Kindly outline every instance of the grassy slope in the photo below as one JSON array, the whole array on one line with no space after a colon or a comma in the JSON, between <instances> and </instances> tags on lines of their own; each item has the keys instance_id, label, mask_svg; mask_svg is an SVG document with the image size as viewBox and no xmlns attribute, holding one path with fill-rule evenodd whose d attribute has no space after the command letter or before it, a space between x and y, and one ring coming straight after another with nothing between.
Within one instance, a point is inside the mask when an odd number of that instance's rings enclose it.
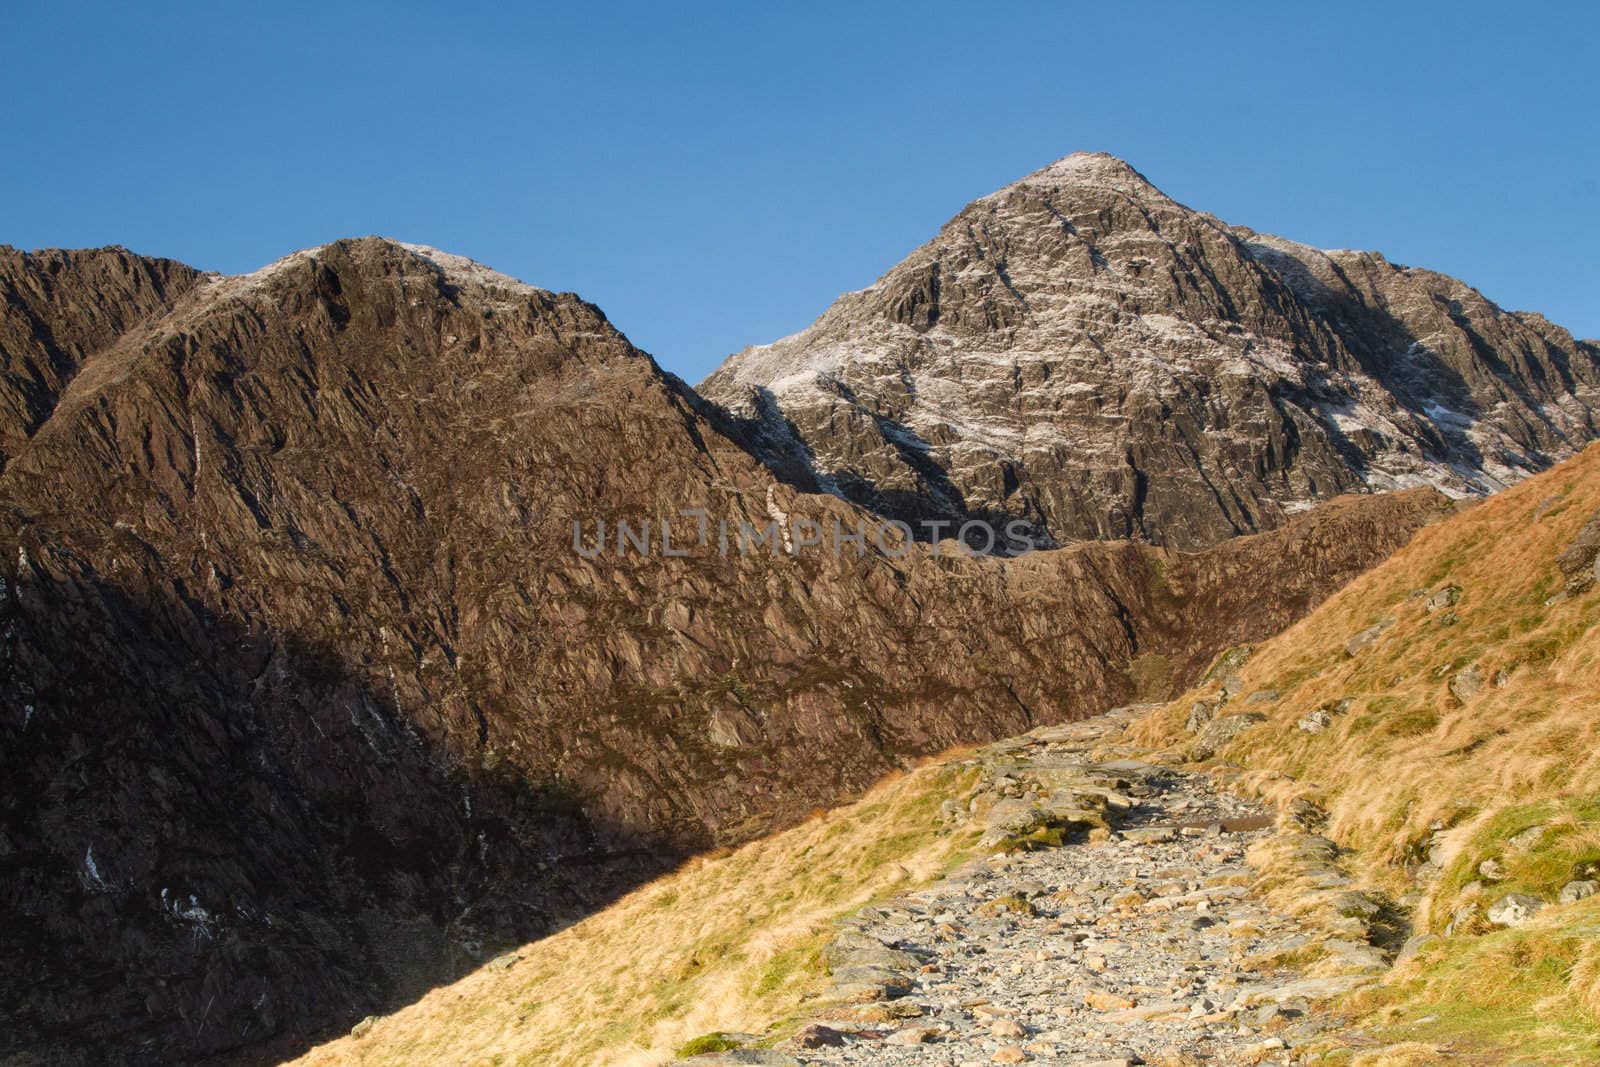
<instances>
[{"instance_id":1,"label":"grassy slope","mask_svg":"<svg viewBox=\"0 0 1600 1067\"><path fill-rule=\"evenodd\" d=\"M502 959L378 1022L369 1033L316 1048L298 1062L317 1065L450 1063L455 1064L623 1065L661 1063L689 1039L715 1031L759 1031L825 983L819 954L837 918L876 898L935 878L961 858L977 831L944 829L937 814L942 800L968 792L976 772L940 762L882 783L860 801L724 855L699 859L557 935L523 947L508 970Z\"/></svg>"},{"instance_id":2,"label":"grassy slope","mask_svg":"<svg viewBox=\"0 0 1600 1067\"><path fill-rule=\"evenodd\" d=\"M1267 712L1267 722L1246 732L1216 757L1243 765L1254 788L1281 800L1303 795L1328 811L1328 835L1353 851L1349 863L1368 884L1411 906L1416 932L1441 932L1459 915L1456 936L1439 938L1380 989L1349 1004L1388 1036L1420 1038L1419 1058L1383 1062L1431 1062L1433 1044L1450 1044L1485 1063L1517 1063L1517 1056L1554 1057L1541 1062L1600 1062L1594 1011L1600 1007L1600 900L1546 909L1530 926L1491 932L1482 913L1509 891L1555 901L1562 886L1600 860L1600 593L1546 605L1563 584L1554 560L1600 505L1600 447L1577 458L1419 533L1407 548L1342 590L1307 618L1260 647L1241 672L1244 694L1275 689L1278 699L1221 708ZM1185 717L1195 701L1216 694L1216 685L1196 689L1134 727L1137 739L1153 746L1185 744ZM1295 723L1311 711L1344 700L1352 702L1324 733L1305 733ZM1450 679L1475 663L1486 686L1464 702L1450 693ZM1416 592L1454 584L1462 591L1454 609L1430 612ZM1383 618L1394 621L1373 646L1351 657L1346 641ZM1534 825L1547 827L1539 842L1520 848L1509 839ZM1478 866L1489 859L1505 866L1503 881L1481 880ZM1442 870L1436 877L1417 867L1432 848Z\"/></svg>"}]
</instances>

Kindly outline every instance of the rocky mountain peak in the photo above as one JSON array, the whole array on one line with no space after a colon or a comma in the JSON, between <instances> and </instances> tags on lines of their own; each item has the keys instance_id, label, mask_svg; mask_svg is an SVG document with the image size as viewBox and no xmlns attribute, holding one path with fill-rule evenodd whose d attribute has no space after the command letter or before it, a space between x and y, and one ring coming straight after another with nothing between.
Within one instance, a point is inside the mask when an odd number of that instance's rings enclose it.
<instances>
[{"instance_id":1,"label":"rocky mountain peak","mask_svg":"<svg viewBox=\"0 0 1600 1067\"><path fill-rule=\"evenodd\" d=\"M1060 192L1089 189L1117 191L1141 198L1166 200L1166 196L1142 174L1126 161L1105 152L1078 151L1070 154L980 199L979 203L1000 199L1017 190Z\"/></svg>"},{"instance_id":2,"label":"rocky mountain peak","mask_svg":"<svg viewBox=\"0 0 1600 1067\"><path fill-rule=\"evenodd\" d=\"M1490 492L1567 456L1597 433L1600 351L1536 315L1507 312L1455 278L1393 264L1377 253L1320 250L1221 222L1167 198L1128 164L1107 155L1078 152L972 203L870 287L842 296L806 331L732 355L700 388L747 426L771 463L810 467L819 486L907 522L1020 519L1045 543L1130 536L1189 548L1279 524L1286 516L1339 493L1431 485L1459 497Z\"/></svg>"},{"instance_id":3,"label":"rocky mountain peak","mask_svg":"<svg viewBox=\"0 0 1600 1067\"><path fill-rule=\"evenodd\" d=\"M237 275L206 275L208 297L240 297L270 291L275 283L292 276L294 272L334 262L345 263L369 273L401 276L421 273L430 274L451 288L475 294L501 293L516 296L551 296L548 292L492 269L469 258L428 246L375 236L345 239L291 253L254 271Z\"/></svg>"}]
</instances>

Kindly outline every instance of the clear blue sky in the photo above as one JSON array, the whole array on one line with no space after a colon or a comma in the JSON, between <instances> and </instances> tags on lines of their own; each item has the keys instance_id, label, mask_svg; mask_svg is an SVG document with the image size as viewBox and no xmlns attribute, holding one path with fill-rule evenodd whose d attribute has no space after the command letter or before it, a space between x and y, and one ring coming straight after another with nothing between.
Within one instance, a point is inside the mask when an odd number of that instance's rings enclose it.
<instances>
[{"instance_id":1,"label":"clear blue sky","mask_svg":"<svg viewBox=\"0 0 1600 1067\"><path fill-rule=\"evenodd\" d=\"M1583 336L1600 336L1600 5L1021 3L746 3L188 5L152 3L11 4L1 21L0 242L22 247L120 245L232 273L341 236L381 233L465 254L540 286L580 292L669 368L696 381L732 350L801 329L840 292L868 284L970 200L1078 148L1125 157L1175 198L1228 219L1322 246L1376 248L1395 260L1458 274L1506 307L1539 310Z\"/></svg>"}]
</instances>

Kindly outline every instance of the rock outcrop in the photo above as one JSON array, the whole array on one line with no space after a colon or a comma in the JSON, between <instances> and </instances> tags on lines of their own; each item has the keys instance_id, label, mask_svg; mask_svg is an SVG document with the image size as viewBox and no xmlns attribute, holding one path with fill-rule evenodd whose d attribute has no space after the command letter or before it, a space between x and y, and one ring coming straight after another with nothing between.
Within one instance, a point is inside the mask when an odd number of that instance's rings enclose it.
<instances>
[{"instance_id":1,"label":"rock outcrop","mask_svg":"<svg viewBox=\"0 0 1600 1067\"><path fill-rule=\"evenodd\" d=\"M792 337L736 353L699 388L738 417L774 466L811 469L819 486L907 522L1021 519L1043 543L1129 537L1189 548L1281 524L1288 515L1341 493L1430 485L1457 496L1490 492L1569 455L1597 435L1600 351L1535 314L1505 312L1459 280L1391 263L1377 253L1319 250L1223 223L1171 200L1125 163L1105 155L1074 154L967 206L931 240L865 290L845 294L810 327Z\"/></svg>"},{"instance_id":2,"label":"rock outcrop","mask_svg":"<svg viewBox=\"0 0 1600 1067\"><path fill-rule=\"evenodd\" d=\"M103 348L140 320L171 308L173 302L198 282L199 272L173 261L140 257L119 248L82 251L50 250L29 254L0 245L0 397L0 467L51 414L64 385L78 373L88 355Z\"/></svg>"},{"instance_id":3,"label":"rock outcrop","mask_svg":"<svg viewBox=\"0 0 1600 1067\"><path fill-rule=\"evenodd\" d=\"M871 521L854 504L787 485L749 451L747 432L660 370L579 297L532 288L445 253L366 238L299 253L247 277L216 277L114 251L12 257L7 334L8 393L0 498L0 953L23 962L0 977L0 1057L34 1054L56 1062L266 1061L413 997L419 990L582 914L698 847L743 839L854 792L921 755L1176 691L1226 646L1266 637L1405 541L1442 503L1431 491L1340 501L1267 534L1193 554L1127 543L1092 544L1015 559L973 559L927 547L802 550L805 523ZM797 550L722 551L723 521L765 526L778 515ZM652 524L652 552L574 545L574 523L591 530ZM703 511L712 535L666 553L660 523L691 532Z\"/></svg>"}]
</instances>

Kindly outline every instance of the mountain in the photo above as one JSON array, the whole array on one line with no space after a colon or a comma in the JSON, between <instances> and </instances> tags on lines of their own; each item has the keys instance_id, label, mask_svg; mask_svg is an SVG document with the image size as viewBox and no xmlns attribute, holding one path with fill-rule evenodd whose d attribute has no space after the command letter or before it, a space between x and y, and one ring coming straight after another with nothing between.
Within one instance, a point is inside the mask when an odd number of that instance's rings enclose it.
<instances>
[{"instance_id":1,"label":"mountain","mask_svg":"<svg viewBox=\"0 0 1600 1067\"><path fill-rule=\"evenodd\" d=\"M5 461L0 487L0 952L18 962L0 977L0 1056L16 1063L268 1062L585 914L699 848L746 840L848 796L929 753L1179 690L1225 645L1266 637L1406 541L1443 503L1431 490L1337 501L1269 532L1193 553L1119 541L1003 559L864 536L859 548L805 548L808 531L876 524L875 515L834 496L803 492L807 470L762 463L753 431L666 374L579 297L534 288L435 249L366 237L299 252L247 276L217 276L119 251L4 254ZM713 531L778 524L766 549L726 551L680 511L698 508ZM618 523L652 524L648 554L617 543Z\"/></svg>"},{"instance_id":2,"label":"mountain","mask_svg":"<svg viewBox=\"0 0 1600 1067\"><path fill-rule=\"evenodd\" d=\"M1274 526L1314 503L1338 494L1427 485L1457 496L1485 494L1571 455L1599 430L1600 345L1576 340L1538 315L1503 311L1467 285L1440 274L1393 264L1377 253L1319 250L1221 222L1171 200L1126 163L1104 154L1073 154L967 206L935 236L867 289L842 295L814 324L796 335L734 354L699 389L743 421L769 461L811 470L818 486L907 522L1023 519L1043 543L1130 537L1187 548Z\"/></svg>"}]
</instances>

